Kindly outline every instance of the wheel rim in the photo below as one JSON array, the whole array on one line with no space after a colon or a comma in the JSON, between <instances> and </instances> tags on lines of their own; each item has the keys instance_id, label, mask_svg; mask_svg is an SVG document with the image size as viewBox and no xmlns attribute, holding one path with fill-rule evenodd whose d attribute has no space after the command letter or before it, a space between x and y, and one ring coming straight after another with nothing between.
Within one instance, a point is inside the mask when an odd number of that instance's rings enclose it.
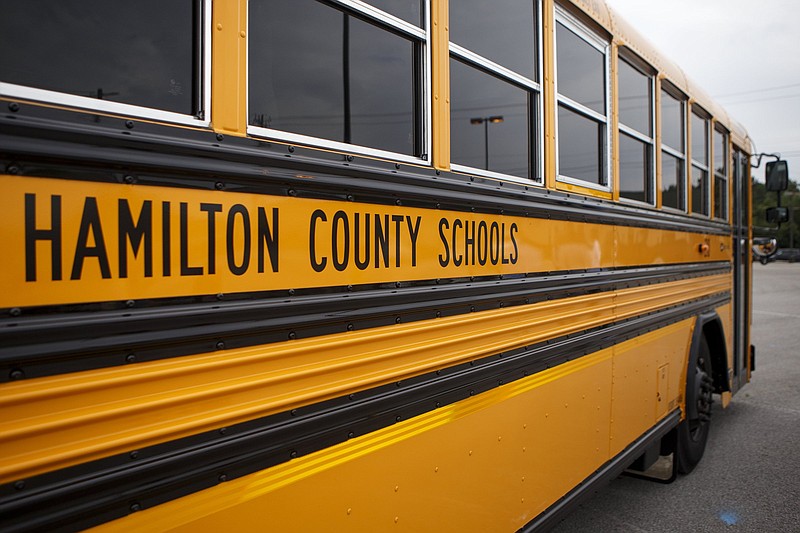
<instances>
[{"instance_id":1,"label":"wheel rim","mask_svg":"<svg viewBox=\"0 0 800 533\"><path fill-rule=\"evenodd\" d=\"M702 356L698 358L694 376L694 389L696 401L696 407L697 417L689 421L689 430L690 438L695 442L702 440L704 434L708 429L711 413L711 408L713 401L713 381L707 370L707 362L705 357Z\"/></svg>"}]
</instances>

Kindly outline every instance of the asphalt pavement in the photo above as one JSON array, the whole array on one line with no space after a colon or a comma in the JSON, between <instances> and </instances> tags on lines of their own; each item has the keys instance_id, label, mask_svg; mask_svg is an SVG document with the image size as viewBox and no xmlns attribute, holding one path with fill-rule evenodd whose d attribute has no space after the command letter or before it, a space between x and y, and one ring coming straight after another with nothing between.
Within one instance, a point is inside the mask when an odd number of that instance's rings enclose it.
<instances>
[{"instance_id":1,"label":"asphalt pavement","mask_svg":"<svg viewBox=\"0 0 800 533\"><path fill-rule=\"evenodd\" d=\"M605 532L659 533L690 532L744 532L767 533L800 532L800 263L775 262L768 265L754 264L754 287L753 342L757 349L757 367L750 383L736 395L727 409L722 409L717 400L713 413L711 433L704 458L692 474L679 477L674 483L666 485L623 476L602 488L588 501L554 529L554 533Z\"/></svg>"}]
</instances>

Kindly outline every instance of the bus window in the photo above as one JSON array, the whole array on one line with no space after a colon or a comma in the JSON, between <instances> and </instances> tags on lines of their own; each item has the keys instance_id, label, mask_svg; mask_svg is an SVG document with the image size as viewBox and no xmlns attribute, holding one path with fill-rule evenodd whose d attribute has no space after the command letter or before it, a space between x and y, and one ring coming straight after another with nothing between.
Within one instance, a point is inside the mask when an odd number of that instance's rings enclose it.
<instances>
[{"instance_id":1,"label":"bus window","mask_svg":"<svg viewBox=\"0 0 800 533\"><path fill-rule=\"evenodd\" d=\"M706 216L710 215L710 189L709 166L709 120L699 115L693 110L691 117L691 132L692 188L691 192L692 204L692 213Z\"/></svg>"},{"instance_id":2,"label":"bus window","mask_svg":"<svg viewBox=\"0 0 800 533\"><path fill-rule=\"evenodd\" d=\"M558 96L557 131L558 174L560 180L604 190L609 190L609 145L608 134L609 112L607 88L607 54L608 44L559 9L556 26L556 83Z\"/></svg>"},{"instance_id":3,"label":"bus window","mask_svg":"<svg viewBox=\"0 0 800 533\"><path fill-rule=\"evenodd\" d=\"M661 132L662 138L661 192L662 206L679 210L685 211L686 207L685 171L686 167L685 142L685 100L680 97L673 96L669 90L661 89Z\"/></svg>"},{"instance_id":4,"label":"bus window","mask_svg":"<svg viewBox=\"0 0 800 533\"><path fill-rule=\"evenodd\" d=\"M619 126L619 158L620 174L619 193L621 198L654 204L654 146L653 123L653 76L645 73L624 58L620 58L618 72Z\"/></svg>"},{"instance_id":5,"label":"bus window","mask_svg":"<svg viewBox=\"0 0 800 533\"><path fill-rule=\"evenodd\" d=\"M353 146L364 147L371 154L374 150L418 158L422 157L424 140L422 112L423 75L425 31L401 23L396 19L376 10L369 10L370 20L314 0L279 0L267 2L254 0L249 5L249 130L252 134L351 151Z\"/></svg>"},{"instance_id":6,"label":"bus window","mask_svg":"<svg viewBox=\"0 0 800 533\"><path fill-rule=\"evenodd\" d=\"M730 153L728 143L728 133L718 127L714 129L714 182L713 186L714 194L714 218L728 221L728 178Z\"/></svg>"},{"instance_id":7,"label":"bus window","mask_svg":"<svg viewBox=\"0 0 800 533\"><path fill-rule=\"evenodd\" d=\"M59 2L3 1L3 15L0 19L0 34L13 46L0 48L0 94L95 110L183 122L194 122L206 106L203 99L203 66L200 60L203 26L195 23L202 18L204 2L198 1L164 3L157 0L116 3L99 0L64 0Z\"/></svg>"},{"instance_id":8,"label":"bus window","mask_svg":"<svg viewBox=\"0 0 800 533\"><path fill-rule=\"evenodd\" d=\"M533 2L511 3L499 10L494 4L472 0L453 3L450 7L452 38L450 45L451 107L451 159L454 169L474 173L494 174L506 178L510 176L539 181L538 140L537 112L541 91L538 81L538 44L537 15Z\"/></svg>"}]
</instances>

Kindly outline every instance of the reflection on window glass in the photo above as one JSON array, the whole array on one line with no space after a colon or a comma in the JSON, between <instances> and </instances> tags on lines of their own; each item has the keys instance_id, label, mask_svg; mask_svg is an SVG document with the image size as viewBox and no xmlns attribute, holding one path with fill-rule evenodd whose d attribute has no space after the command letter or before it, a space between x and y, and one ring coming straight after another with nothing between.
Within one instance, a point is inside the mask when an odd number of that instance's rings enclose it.
<instances>
[{"instance_id":1,"label":"reflection on window glass","mask_svg":"<svg viewBox=\"0 0 800 533\"><path fill-rule=\"evenodd\" d=\"M606 107L605 96L605 57L603 53L560 23L557 23L557 83L558 93L567 97L601 114L605 114Z\"/></svg>"},{"instance_id":2,"label":"reflection on window glass","mask_svg":"<svg viewBox=\"0 0 800 533\"><path fill-rule=\"evenodd\" d=\"M684 170L684 162L680 159L673 156L665 152L662 152L662 206L683 210L685 207L684 200L685 196L684 191L684 181L685 177Z\"/></svg>"},{"instance_id":3,"label":"reflection on window glass","mask_svg":"<svg viewBox=\"0 0 800 533\"><path fill-rule=\"evenodd\" d=\"M707 120L693 113L691 115L692 136L691 140L692 148L691 158L695 161L702 163L704 165L708 165L708 120Z\"/></svg>"},{"instance_id":4,"label":"reflection on window glass","mask_svg":"<svg viewBox=\"0 0 800 533\"><path fill-rule=\"evenodd\" d=\"M728 216L728 180L715 175L714 188L715 193L714 212L714 217L720 219L727 220Z\"/></svg>"},{"instance_id":5,"label":"reflection on window glass","mask_svg":"<svg viewBox=\"0 0 800 533\"><path fill-rule=\"evenodd\" d=\"M727 133L715 129L713 133L714 151L714 217L719 219L728 220L728 179L729 157L728 137Z\"/></svg>"},{"instance_id":6,"label":"reflection on window glass","mask_svg":"<svg viewBox=\"0 0 800 533\"><path fill-rule=\"evenodd\" d=\"M618 71L619 118L621 123L652 138L651 78L633 67L624 60L620 60Z\"/></svg>"},{"instance_id":7,"label":"reflection on window glass","mask_svg":"<svg viewBox=\"0 0 800 533\"><path fill-rule=\"evenodd\" d=\"M652 147L648 144L622 133L619 137L620 181L620 197L645 202L652 202L651 181L651 159Z\"/></svg>"},{"instance_id":8,"label":"reflection on window glass","mask_svg":"<svg viewBox=\"0 0 800 533\"><path fill-rule=\"evenodd\" d=\"M692 212L705 215L709 215L709 179L707 171L694 167L692 169Z\"/></svg>"},{"instance_id":9,"label":"reflection on window glass","mask_svg":"<svg viewBox=\"0 0 800 533\"><path fill-rule=\"evenodd\" d=\"M530 118L528 93L524 90L455 59L450 60L451 83L451 159L453 163L527 178L530 174Z\"/></svg>"},{"instance_id":10,"label":"reflection on window glass","mask_svg":"<svg viewBox=\"0 0 800 533\"><path fill-rule=\"evenodd\" d=\"M684 114L683 101L677 99L667 92L662 90L661 95L661 121L662 143L682 153L684 152Z\"/></svg>"},{"instance_id":11,"label":"reflection on window glass","mask_svg":"<svg viewBox=\"0 0 800 533\"><path fill-rule=\"evenodd\" d=\"M252 125L376 148L404 154L419 155L415 70L417 46L413 41L351 16L313 0L250 0L249 85L249 120Z\"/></svg>"},{"instance_id":12,"label":"reflection on window glass","mask_svg":"<svg viewBox=\"0 0 800 533\"><path fill-rule=\"evenodd\" d=\"M728 150L727 135L715 129L714 132L714 168L717 173L726 176L728 167Z\"/></svg>"},{"instance_id":13,"label":"reflection on window glass","mask_svg":"<svg viewBox=\"0 0 800 533\"><path fill-rule=\"evenodd\" d=\"M572 110L559 105L558 112L558 148L559 174L600 185L605 185L604 155L605 135L605 129L604 125Z\"/></svg>"},{"instance_id":14,"label":"reflection on window glass","mask_svg":"<svg viewBox=\"0 0 800 533\"><path fill-rule=\"evenodd\" d=\"M0 24L0 80L8 83L185 114L194 114L199 111L196 95L200 90L199 75L194 69L193 59L201 37L195 34L193 17L200 4L194 1L168 2L153 0L140 0L136 2L109 2L105 0L62 0L55 2L24 0L3 0Z\"/></svg>"},{"instance_id":15,"label":"reflection on window glass","mask_svg":"<svg viewBox=\"0 0 800 533\"><path fill-rule=\"evenodd\" d=\"M393 15L405 21L418 26L422 26L422 13L420 0L366 0L366 3Z\"/></svg>"},{"instance_id":16,"label":"reflection on window glass","mask_svg":"<svg viewBox=\"0 0 800 533\"><path fill-rule=\"evenodd\" d=\"M536 70L535 57L536 43L534 2L529 0L522 2L515 0L496 0L489 2L482 0L458 0L450 3L450 19L451 41L490 60L536 81Z\"/></svg>"}]
</instances>

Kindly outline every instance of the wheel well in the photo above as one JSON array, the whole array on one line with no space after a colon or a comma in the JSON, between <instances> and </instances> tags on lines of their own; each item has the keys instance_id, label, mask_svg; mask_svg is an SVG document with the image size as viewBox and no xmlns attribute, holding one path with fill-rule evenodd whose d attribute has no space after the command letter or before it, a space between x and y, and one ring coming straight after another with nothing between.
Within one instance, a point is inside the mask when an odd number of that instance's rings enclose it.
<instances>
[{"instance_id":1,"label":"wheel well","mask_svg":"<svg viewBox=\"0 0 800 533\"><path fill-rule=\"evenodd\" d=\"M714 392L719 393L730 391L730 384L728 378L727 348L721 321L716 313L702 321L702 334L706 339L711 355L712 370L714 386ZM699 316L698 321L704 318Z\"/></svg>"}]
</instances>

